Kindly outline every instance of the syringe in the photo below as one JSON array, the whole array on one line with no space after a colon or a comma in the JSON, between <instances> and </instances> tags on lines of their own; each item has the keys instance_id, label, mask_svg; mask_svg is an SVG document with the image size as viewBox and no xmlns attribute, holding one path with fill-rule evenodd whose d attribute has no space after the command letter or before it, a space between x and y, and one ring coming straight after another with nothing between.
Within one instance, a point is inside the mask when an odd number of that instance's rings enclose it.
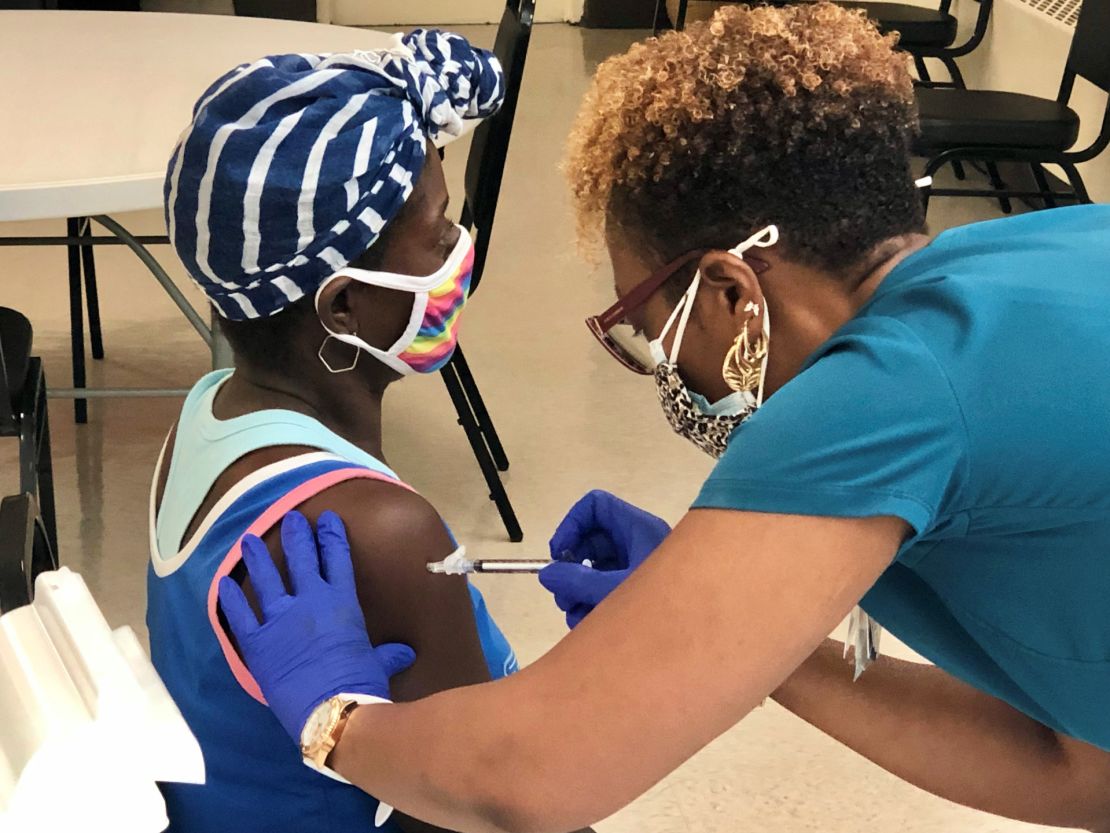
<instances>
[{"instance_id":1,"label":"syringe","mask_svg":"<svg viewBox=\"0 0 1110 833\"><path fill-rule=\"evenodd\" d=\"M549 559L478 559L472 560L466 557L465 546L460 548L442 561L429 563L425 566L428 571L435 574L458 575L478 573L520 574L535 574L554 562ZM590 566L587 561L584 566Z\"/></svg>"}]
</instances>

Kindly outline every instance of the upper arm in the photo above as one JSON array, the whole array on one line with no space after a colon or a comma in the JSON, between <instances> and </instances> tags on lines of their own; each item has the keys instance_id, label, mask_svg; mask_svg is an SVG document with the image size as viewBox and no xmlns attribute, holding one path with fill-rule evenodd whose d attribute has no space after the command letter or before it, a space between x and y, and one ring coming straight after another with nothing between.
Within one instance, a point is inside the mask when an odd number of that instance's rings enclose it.
<instances>
[{"instance_id":1,"label":"upper arm","mask_svg":"<svg viewBox=\"0 0 1110 833\"><path fill-rule=\"evenodd\" d=\"M347 527L359 598L365 614L368 631L374 643L403 642L416 650L416 661L412 668L392 680L394 700L413 700L441 690L486 681L490 678L475 623L466 577L430 574L425 565L449 555L455 547L438 513L422 496L393 485L367 480L354 480L334 486L298 507L313 523L324 510L336 511ZM277 537L266 543L281 546Z\"/></svg>"},{"instance_id":2,"label":"upper arm","mask_svg":"<svg viewBox=\"0 0 1110 833\"><path fill-rule=\"evenodd\" d=\"M460 576L433 575L426 570L426 563L443 559L455 549L441 517L424 498L401 487L373 480L360 479L339 483L297 507L314 526L323 510L332 510L342 518L347 530L359 599L372 643L400 642L410 645L417 655L413 667L391 679L391 695L396 702L414 700L443 690L489 681L489 673L476 628L467 578ZM407 833L438 833L441 829L399 813L395 819ZM278 527L263 536L283 576L286 572Z\"/></svg>"}]
</instances>

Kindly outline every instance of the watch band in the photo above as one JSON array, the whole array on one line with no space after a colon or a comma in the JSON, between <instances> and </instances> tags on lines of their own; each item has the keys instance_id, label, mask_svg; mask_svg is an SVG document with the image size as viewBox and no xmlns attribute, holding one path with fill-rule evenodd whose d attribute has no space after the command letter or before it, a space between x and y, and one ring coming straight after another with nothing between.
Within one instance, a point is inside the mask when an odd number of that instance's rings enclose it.
<instances>
[{"instance_id":1,"label":"watch band","mask_svg":"<svg viewBox=\"0 0 1110 833\"><path fill-rule=\"evenodd\" d=\"M328 739L301 736L302 759L306 766L334 780L349 784L349 781L324 764L322 760L318 762L307 756L305 750L317 745L323 740L327 740L327 754L330 755L346 727L347 721L354 706L384 703L392 703L388 699L360 693L340 693L329 698L318 705L313 715L319 710L333 708L338 703L342 709L339 719L331 728ZM311 722L311 717L309 723L306 723L306 731Z\"/></svg>"},{"instance_id":2,"label":"watch band","mask_svg":"<svg viewBox=\"0 0 1110 833\"><path fill-rule=\"evenodd\" d=\"M340 693L322 702L313 713L322 708L331 708L338 701L341 708L339 718L330 731L331 741L327 754L334 750L346 727L347 721L355 706L385 703L392 704L390 700L376 696L358 693ZM302 759L305 765L323 775L345 784L351 783L323 763L319 764L304 754L305 748L312 746L317 739L305 737L305 729L301 737ZM394 807L379 800L374 822L375 829L383 826L393 813ZM310 722L306 724L306 730Z\"/></svg>"}]
</instances>

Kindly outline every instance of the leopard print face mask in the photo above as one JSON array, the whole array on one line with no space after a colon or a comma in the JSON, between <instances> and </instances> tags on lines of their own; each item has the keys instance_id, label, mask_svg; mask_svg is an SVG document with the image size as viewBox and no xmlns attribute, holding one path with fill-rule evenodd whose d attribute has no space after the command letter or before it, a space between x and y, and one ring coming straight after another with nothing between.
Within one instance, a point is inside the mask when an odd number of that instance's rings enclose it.
<instances>
[{"instance_id":1,"label":"leopard print face mask","mask_svg":"<svg viewBox=\"0 0 1110 833\"><path fill-rule=\"evenodd\" d=\"M738 392L712 406L712 410L725 410L725 413L708 413L704 405L697 403L679 375L676 364L663 362L656 366L654 376L661 405L667 419L674 431L687 439L704 452L715 458L720 458L726 449L732 432L758 407L754 396L746 392ZM730 405L736 397L738 409L720 407L727 401Z\"/></svg>"},{"instance_id":2,"label":"leopard print face mask","mask_svg":"<svg viewBox=\"0 0 1110 833\"><path fill-rule=\"evenodd\" d=\"M661 405L667 419L674 431L714 458L722 457L732 434L762 403L763 383L766 374L767 356L763 358L758 385L754 394L750 391L737 391L717 402L710 404L701 396L690 391L680 376L677 365L677 357L694 303L701 276L699 272L672 312L658 337L648 344L656 364L654 376ZM753 246L767 247L774 244L778 238L777 226L768 226L732 249L730 253L742 258L744 251ZM664 337L677 322L675 337L669 357L663 346ZM769 310L763 309L763 336L769 343L770 333Z\"/></svg>"}]
</instances>

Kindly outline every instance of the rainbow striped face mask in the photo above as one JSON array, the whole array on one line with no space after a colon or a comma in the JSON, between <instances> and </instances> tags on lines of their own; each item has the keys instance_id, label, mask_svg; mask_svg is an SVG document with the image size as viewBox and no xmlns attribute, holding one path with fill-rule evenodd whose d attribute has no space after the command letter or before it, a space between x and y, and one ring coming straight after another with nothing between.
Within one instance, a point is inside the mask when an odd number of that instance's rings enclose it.
<instances>
[{"instance_id":1,"label":"rainbow striped face mask","mask_svg":"<svg viewBox=\"0 0 1110 833\"><path fill-rule=\"evenodd\" d=\"M465 228L458 226L460 234L454 248L440 269L431 275L422 277L347 267L326 280L317 291L316 301L318 310L320 293L329 282L340 276L346 276L366 284L414 293L414 301L408 324L400 337L388 350L377 349L355 334L329 332L330 337L366 351L385 364L403 375L436 372L449 361L457 345L459 321L469 293L475 253L471 236ZM355 366L336 369L324 362L331 372L342 372Z\"/></svg>"}]
</instances>

